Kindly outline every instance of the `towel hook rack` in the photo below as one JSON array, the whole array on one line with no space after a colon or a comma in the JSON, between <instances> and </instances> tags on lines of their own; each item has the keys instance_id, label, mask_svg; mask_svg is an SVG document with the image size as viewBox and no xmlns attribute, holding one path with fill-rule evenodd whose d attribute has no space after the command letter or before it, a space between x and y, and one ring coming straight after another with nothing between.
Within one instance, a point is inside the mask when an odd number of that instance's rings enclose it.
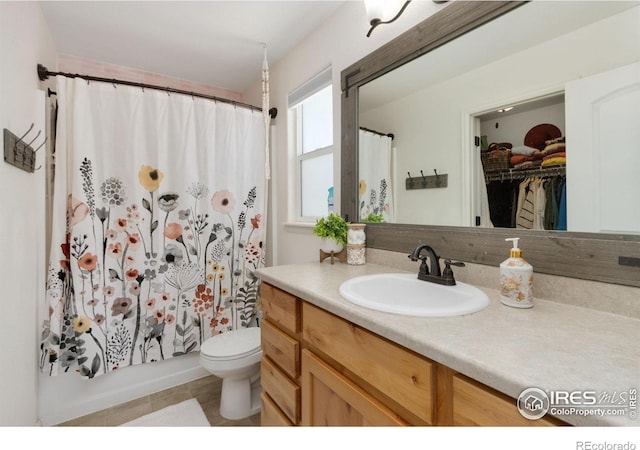
<instances>
[{"instance_id":1,"label":"towel hook rack","mask_svg":"<svg viewBox=\"0 0 640 450\"><path fill-rule=\"evenodd\" d=\"M4 161L14 166L31 173L42 168L43 166L35 167L36 154L38 150L44 146L48 139L45 139L35 150L31 145L42 135L42 130L39 130L33 138L28 143L24 140L31 132L36 124L32 123L25 133L20 138L9 130L5 128L3 133L4 145Z\"/></svg>"}]
</instances>

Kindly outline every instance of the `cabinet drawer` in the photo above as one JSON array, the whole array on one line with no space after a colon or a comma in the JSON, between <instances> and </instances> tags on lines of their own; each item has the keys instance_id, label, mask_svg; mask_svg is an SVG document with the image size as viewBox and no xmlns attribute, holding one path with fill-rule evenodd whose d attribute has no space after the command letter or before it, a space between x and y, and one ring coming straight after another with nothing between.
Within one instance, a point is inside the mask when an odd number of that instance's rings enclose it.
<instances>
[{"instance_id":1,"label":"cabinet drawer","mask_svg":"<svg viewBox=\"0 0 640 450\"><path fill-rule=\"evenodd\" d=\"M261 341L264 354L272 360L285 372L293 379L299 377L299 343L272 324L269 319L262 322L261 327Z\"/></svg>"},{"instance_id":2,"label":"cabinet drawer","mask_svg":"<svg viewBox=\"0 0 640 450\"><path fill-rule=\"evenodd\" d=\"M275 403L294 425L299 423L300 411L300 387L290 380L285 373L278 369L276 365L267 358L263 357L261 361L261 383L264 391L272 398Z\"/></svg>"},{"instance_id":3,"label":"cabinet drawer","mask_svg":"<svg viewBox=\"0 0 640 450\"><path fill-rule=\"evenodd\" d=\"M529 420L522 416L517 409L516 400L509 397L460 374L454 374L453 379L453 425L468 426L546 426L561 425L563 422L548 416L538 420Z\"/></svg>"},{"instance_id":4,"label":"cabinet drawer","mask_svg":"<svg viewBox=\"0 0 640 450\"><path fill-rule=\"evenodd\" d=\"M261 395L261 426L293 426L291 422L278 407L272 399L264 391Z\"/></svg>"},{"instance_id":5,"label":"cabinet drawer","mask_svg":"<svg viewBox=\"0 0 640 450\"><path fill-rule=\"evenodd\" d=\"M353 324L307 303L302 303L303 339L337 362L428 424L434 423L434 364L426 359Z\"/></svg>"},{"instance_id":6,"label":"cabinet drawer","mask_svg":"<svg viewBox=\"0 0 640 450\"><path fill-rule=\"evenodd\" d=\"M261 297L261 309L265 318L276 324L295 336L299 331L299 302L294 296L266 283L262 282L260 287Z\"/></svg>"}]
</instances>

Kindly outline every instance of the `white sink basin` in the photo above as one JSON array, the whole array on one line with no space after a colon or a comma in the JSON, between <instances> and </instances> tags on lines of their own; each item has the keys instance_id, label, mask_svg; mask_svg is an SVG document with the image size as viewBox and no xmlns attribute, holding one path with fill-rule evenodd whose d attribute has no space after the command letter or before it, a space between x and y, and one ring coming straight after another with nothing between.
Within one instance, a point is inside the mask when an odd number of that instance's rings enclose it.
<instances>
[{"instance_id":1,"label":"white sink basin","mask_svg":"<svg viewBox=\"0 0 640 450\"><path fill-rule=\"evenodd\" d=\"M445 286L426 281L418 280L416 274L392 273L386 273L357 277L340 284L339 293L343 298L355 304L368 308L380 311L413 316L443 317L464 315L481 311L489 305L489 300L486 294L474 286L459 282L453 286Z\"/></svg>"}]
</instances>

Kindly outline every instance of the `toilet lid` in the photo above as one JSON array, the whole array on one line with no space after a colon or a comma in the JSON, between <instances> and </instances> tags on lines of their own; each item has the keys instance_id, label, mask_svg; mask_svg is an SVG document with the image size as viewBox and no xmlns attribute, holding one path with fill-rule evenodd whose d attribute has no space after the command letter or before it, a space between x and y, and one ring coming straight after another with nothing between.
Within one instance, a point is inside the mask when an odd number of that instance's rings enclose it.
<instances>
[{"instance_id":1,"label":"toilet lid","mask_svg":"<svg viewBox=\"0 0 640 450\"><path fill-rule=\"evenodd\" d=\"M211 337L204 342L201 347L201 354L209 358L220 358L233 359L254 353L260 350L260 327L251 327L226 332L222 334Z\"/></svg>"}]
</instances>

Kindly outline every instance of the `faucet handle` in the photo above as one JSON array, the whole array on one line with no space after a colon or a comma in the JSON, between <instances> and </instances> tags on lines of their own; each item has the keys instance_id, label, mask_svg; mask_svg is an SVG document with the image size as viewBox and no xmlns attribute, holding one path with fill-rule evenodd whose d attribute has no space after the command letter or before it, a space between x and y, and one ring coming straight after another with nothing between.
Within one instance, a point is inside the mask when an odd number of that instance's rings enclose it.
<instances>
[{"instance_id":1,"label":"faucet handle","mask_svg":"<svg viewBox=\"0 0 640 450\"><path fill-rule=\"evenodd\" d=\"M446 268L450 268L450 266L465 267L465 263L463 262L453 262L449 259L447 259L444 261Z\"/></svg>"},{"instance_id":2,"label":"faucet handle","mask_svg":"<svg viewBox=\"0 0 640 450\"><path fill-rule=\"evenodd\" d=\"M447 282L447 284L456 285L453 271L450 266L465 267L465 263L461 262L453 262L449 259L444 260L445 267L442 272L442 276Z\"/></svg>"}]
</instances>

